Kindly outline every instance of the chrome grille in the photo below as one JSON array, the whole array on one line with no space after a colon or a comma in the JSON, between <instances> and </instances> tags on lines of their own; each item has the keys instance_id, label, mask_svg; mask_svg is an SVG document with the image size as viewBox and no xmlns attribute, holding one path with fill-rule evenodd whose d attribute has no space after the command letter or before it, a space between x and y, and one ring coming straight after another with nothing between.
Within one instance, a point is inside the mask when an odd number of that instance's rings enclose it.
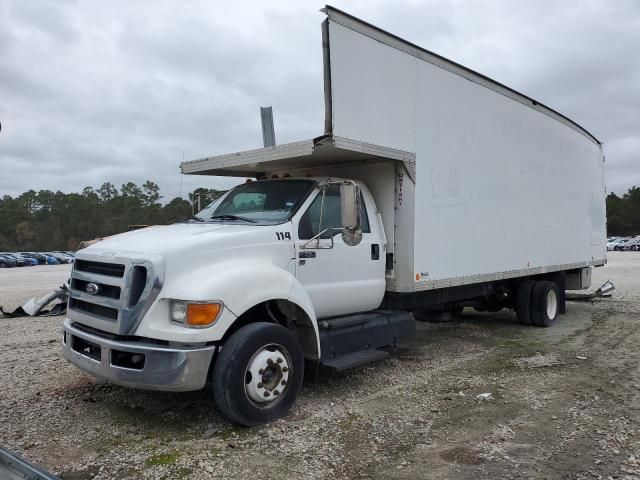
<instances>
[{"instance_id":1,"label":"chrome grille","mask_svg":"<svg viewBox=\"0 0 640 480\"><path fill-rule=\"evenodd\" d=\"M81 260L80 259L75 261L74 268L80 271L102 275L117 277L124 277L125 265L114 263L109 263L93 261Z\"/></svg>"},{"instance_id":2,"label":"chrome grille","mask_svg":"<svg viewBox=\"0 0 640 480\"><path fill-rule=\"evenodd\" d=\"M71 275L69 300L67 316L74 321L102 331L123 335L131 335L148 309L156 298L162 286L164 266L162 258L140 259L113 256L105 259L103 255L90 255L84 252L78 252Z\"/></svg>"}]
</instances>

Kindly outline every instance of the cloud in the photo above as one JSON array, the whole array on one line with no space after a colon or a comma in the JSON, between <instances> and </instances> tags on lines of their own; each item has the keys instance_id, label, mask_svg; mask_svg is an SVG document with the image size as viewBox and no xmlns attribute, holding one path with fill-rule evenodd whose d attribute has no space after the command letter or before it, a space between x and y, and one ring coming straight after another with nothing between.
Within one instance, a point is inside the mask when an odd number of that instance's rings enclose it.
<instances>
[{"instance_id":1,"label":"cloud","mask_svg":"<svg viewBox=\"0 0 640 480\"><path fill-rule=\"evenodd\" d=\"M3 128L0 137L0 195L15 195L30 188L79 191L85 186L151 179L159 184L166 199L187 192L198 186L227 188L239 180L208 177L179 177L179 161L261 146L259 106L274 105L277 141L281 143L313 137L323 132L323 87L319 4L289 1L273 3L250 1L219 4L205 1L183 2L164 0L149 2L77 2L0 0L0 119ZM634 1L536 2L513 2L506 0L393 2L354 0L339 3L338 7L398 35L474 69L531 96L575 120L605 142L607 189L621 193L634 184L640 185L640 169L636 166L640 141L640 61L635 51L640 42L640 4Z\"/></svg>"}]
</instances>

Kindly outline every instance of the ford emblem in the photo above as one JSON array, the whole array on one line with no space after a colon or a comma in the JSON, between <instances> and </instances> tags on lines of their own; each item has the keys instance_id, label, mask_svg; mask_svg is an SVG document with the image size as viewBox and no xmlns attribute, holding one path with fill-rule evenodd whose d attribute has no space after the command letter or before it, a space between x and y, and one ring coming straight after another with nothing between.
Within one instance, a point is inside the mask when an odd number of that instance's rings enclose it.
<instances>
[{"instance_id":1,"label":"ford emblem","mask_svg":"<svg viewBox=\"0 0 640 480\"><path fill-rule=\"evenodd\" d=\"M92 295L96 295L99 291L99 287L97 284L93 283L89 283L85 286L85 290L88 294Z\"/></svg>"}]
</instances>

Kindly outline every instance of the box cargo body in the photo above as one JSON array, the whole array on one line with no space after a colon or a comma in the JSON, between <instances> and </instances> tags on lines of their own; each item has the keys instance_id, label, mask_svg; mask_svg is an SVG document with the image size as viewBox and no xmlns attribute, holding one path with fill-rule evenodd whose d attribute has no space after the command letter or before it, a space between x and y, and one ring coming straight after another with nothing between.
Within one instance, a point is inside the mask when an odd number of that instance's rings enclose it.
<instances>
[{"instance_id":1,"label":"box cargo body","mask_svg":"<svg viewBox=\"0 0 640 480\"><path fill-rule=\"evenodd\" d=\"M261 175L329 175L360 180L370 188L381 214L387 239L387 291L407 293L600 265L606 263L604 161L601 143L582 127L553 110L509 88L328 6L323 26L325 101L325 134L311 140L182 163L182 172L192 174L256 176Z\"/></svg>"}]
</instances>

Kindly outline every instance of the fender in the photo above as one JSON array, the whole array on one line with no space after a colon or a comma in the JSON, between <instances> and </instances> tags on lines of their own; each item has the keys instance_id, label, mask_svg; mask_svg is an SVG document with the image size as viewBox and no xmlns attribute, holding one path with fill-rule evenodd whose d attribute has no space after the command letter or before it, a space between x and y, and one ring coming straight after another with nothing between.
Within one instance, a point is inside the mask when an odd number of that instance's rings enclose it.
<instances>
[{"instance_id":1,"label":"fender","mask_svg":"<svg viewBox=\"0 0 640 480\"><path fill-rule=\"evenodd\" d=\"M288 300L300 307L307 315L312 325L319 355L319 335L316 317L310 298L298 280L288 271L267 259L254 258L238 260L233 259L202 266L195 270L184 271L181 276L168 276L172 279L164 285L161 298L157 299L135 333L140 336L186 342L207 342L220 340L236 319L255 305L271 300ZM208 328L193 329L174 324L169 321L169 299L201 301L221 301L225 308L216 323Z\"/></svg>"},{"instance_id":2,"label":"fender","mask_svg":"<svg viewBox=\"0 0 640 480\"><path fill-rule=\"evenodd\" d=\"M230 295L236 297L228 303L231 310L239 317L256 305L271 300L287 300L296 305L305 312L314 331L316 350L319 359L320 357L320 346L319 333L316 314L309 296L304 288L297 278L288 271L266 261L258 271L254 262L250 262L250 269L243 269L246 273L252 275L251 284L260 285L256 292L249 292L245 289L231 291ZM238 270L238 265L234 263L234 268ZM229 328L230 324L224 329Z\"/></svg>"}]
</instances>

